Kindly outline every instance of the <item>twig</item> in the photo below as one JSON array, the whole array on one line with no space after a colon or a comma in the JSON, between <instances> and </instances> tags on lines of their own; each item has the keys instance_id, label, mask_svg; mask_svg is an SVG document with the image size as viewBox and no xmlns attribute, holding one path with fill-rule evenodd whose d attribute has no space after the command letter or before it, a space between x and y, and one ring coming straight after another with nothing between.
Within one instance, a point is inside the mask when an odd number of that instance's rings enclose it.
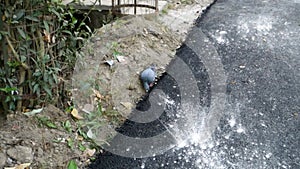
<instances>
[{"instance_id":1,"label":"twig","mask_svg":"<svg viewBox=\"0 0 300 169\"><path fill-rule=\"evenodd\" d=\"M30 68L26 63L22 63L20 59L19 60L19 56L15 50L8 37L6 36L5 36L9 46L13 54L13 55L17 61L21 63L21 65L25 70L29 70Z\"/></svg>"}]
</instances>

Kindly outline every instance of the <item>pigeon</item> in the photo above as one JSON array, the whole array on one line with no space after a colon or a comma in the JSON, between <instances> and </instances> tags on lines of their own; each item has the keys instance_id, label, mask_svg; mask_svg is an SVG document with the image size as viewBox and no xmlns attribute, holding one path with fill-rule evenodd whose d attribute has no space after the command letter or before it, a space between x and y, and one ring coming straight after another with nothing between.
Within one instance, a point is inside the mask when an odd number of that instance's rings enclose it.
<instances>
[{"instance_id":1,"label":"pigeon","mask_svg":"<svg viewBox=\"0 0 300 169\"><path fill-rule=\"evenodd\" d=\"M143 71L142 72L140 76L140 78L143 84L145 91L148 92L150 88L151 87L152 87L155 80L156 75L155 70L155 66L150 66L150 67L146 69Z\"/></svg>"}]
</instances>

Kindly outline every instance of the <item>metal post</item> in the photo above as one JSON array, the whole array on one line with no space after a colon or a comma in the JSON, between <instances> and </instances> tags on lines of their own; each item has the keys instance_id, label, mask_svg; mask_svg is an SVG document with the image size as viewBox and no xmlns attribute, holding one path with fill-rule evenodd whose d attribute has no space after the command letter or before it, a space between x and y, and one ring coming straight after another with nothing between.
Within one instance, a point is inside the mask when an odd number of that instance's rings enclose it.
<instances>
[{"instance_id":1,"label":"metal post","mask_svg":"<svg viewBox=\"0 0 300 169\"><path fill-rule=\"evenodd\" d=\"M137 0L134 0L134 13L136 16L136 10L137 4Z\"/></svg>"},{"instance_id":2,"label":"metal post","mask_svg":"<svg viewBox=\"0 0 300 169\"><path fill-rule=\"evenodd\" d=\"M155 7L157 13L159 11L158 6L158 0L155 0Z\"/></svg>"}]
</instances>

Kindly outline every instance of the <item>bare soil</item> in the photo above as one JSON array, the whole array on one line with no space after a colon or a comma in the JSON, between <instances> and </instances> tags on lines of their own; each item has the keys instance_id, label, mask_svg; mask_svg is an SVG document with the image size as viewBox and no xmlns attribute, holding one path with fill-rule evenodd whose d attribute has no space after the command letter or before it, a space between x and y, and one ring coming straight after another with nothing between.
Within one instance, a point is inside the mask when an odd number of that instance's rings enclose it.
<instances>
[{"instance_id":1,"label":"bare soil","mask_svg":"<svg viewBox=\"0 0 300 169\"><path fill-rule=\"evenodd\" d=\"M139 16L128 16L106 25L97 31L95 35L87 41L85 47L82 52L86 55L81 59L79 59L75 69L72 84L73 101L80 116L84 117L98 111L104 119L101 122L102 126L106 126L97 138L100 142L94 141L99 145L103 144L111 137L110 132L128 116L134 106L145 93L140 82L139 77L140 72L152 64L156 65L158 69L158 78L164 72L166 67L175 55L177 49L183 41L194 21L201 13L213 0L184 1L180 0L173 0L168 2L164 9L160 14ZM23 163L31 163L30 168L65 168L70 160L75 160L80 169L88 165L93 154L93 143L86 140L79 130L82 124L90 122L80 119L80 123L69 114L51 105L47 105L40 113L28 117L22 113L11 113L0 129L0 168L5 167L13 167ZM111 67L106 61L113 61ZM22 154L29 157L22 158ZM70 124L66 127L67 120ZM84 151L82 147L88 148Z\"/></svg>"}]
</instances>

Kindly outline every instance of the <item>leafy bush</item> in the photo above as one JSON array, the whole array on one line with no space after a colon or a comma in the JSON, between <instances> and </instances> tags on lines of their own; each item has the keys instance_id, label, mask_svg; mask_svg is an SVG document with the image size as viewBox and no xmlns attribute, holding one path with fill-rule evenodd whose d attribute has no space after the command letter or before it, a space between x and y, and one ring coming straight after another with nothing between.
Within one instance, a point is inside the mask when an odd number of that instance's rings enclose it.
<instances>
[{"instance_id":1,"label":"leafy bush","mask_svg":"<svg viewBox=\"0 0 300 169\"><path fill-rule=\"evenodd\" d=\"M91 35L91 29L83 22L87 18L87 14L84 18L79 18L74 15L78 10L62 5L60 1L56 0L1 0L0 9L0 41L1 45L0 54L0 99L2 103L1 107L6 111L11 110L20 110L24 107L32 107L38 104L43 104L46 102L52 102L56 104L62 101L64 94L64 81L71 73L75 64L77 57L81 56L79 49L83 44L85 39Z\"/></svg>"}]
</instances>

